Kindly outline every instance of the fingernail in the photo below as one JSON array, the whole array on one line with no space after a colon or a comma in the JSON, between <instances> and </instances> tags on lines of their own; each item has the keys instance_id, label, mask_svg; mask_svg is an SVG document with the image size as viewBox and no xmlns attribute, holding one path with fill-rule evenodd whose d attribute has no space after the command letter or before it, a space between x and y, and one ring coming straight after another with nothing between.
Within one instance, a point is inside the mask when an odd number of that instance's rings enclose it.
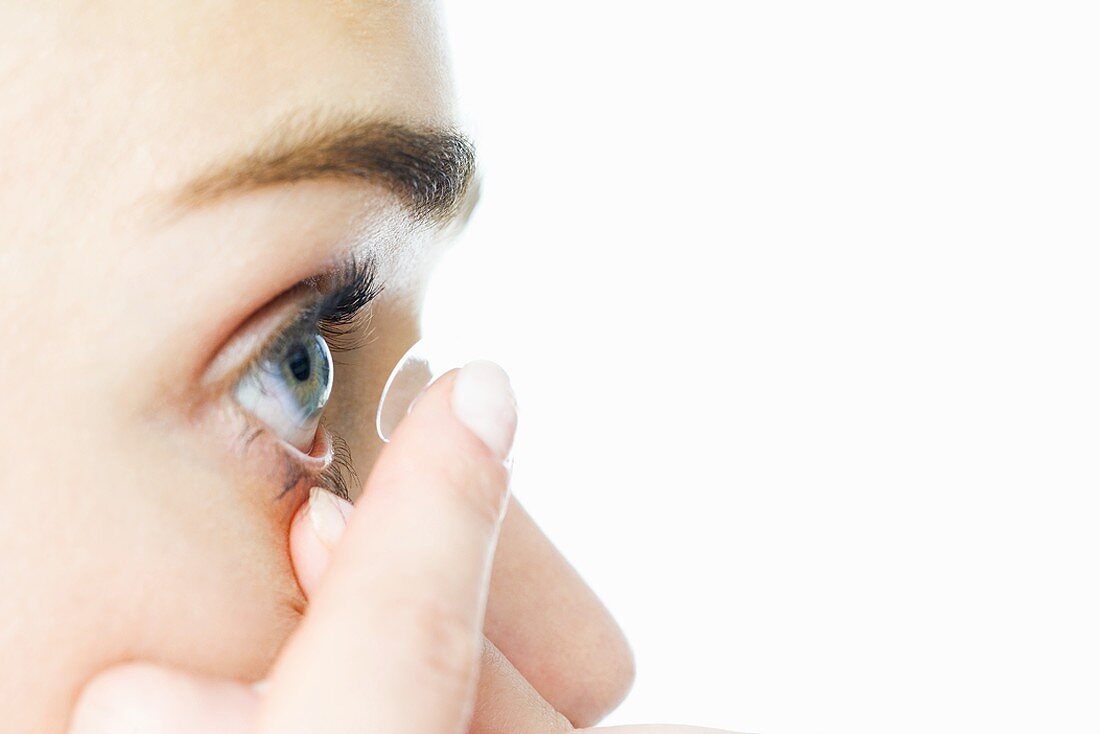
<instances>
[{"instance_id":1,"label":"fingernail","mask_svg":"<svg viewBox=\"0 0 1100 734\"><path fill-rule=\"evenodd\" d=\"M452 409L457 418L472 432L502 461L507 459L511 451L517 420L516 402L508 376L500 366L490 361L478 360L467 364L458 372L453 386L451 399Z\"/></svg>"},{"instance_id":2,"label":"fingernail","mask_svg":"<svg viewBox=\"0 0 1100 734\"><path fill-rule=\"evenodd\" d=\"M310 489L308 514L314 531L321 543L331 550L336 546L346 527L347 521L353 508L349 502L320 487L314 487Z\"/></svg>"}]
</instances>

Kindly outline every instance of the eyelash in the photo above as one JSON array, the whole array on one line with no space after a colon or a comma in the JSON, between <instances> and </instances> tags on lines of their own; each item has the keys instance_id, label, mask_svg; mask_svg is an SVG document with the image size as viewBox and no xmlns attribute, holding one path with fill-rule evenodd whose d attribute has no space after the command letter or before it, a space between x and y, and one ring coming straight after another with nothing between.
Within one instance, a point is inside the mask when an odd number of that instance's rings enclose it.
<instances>
[{"instance_id":1,"label":"eyelash","mask_svg":"<svg viewBox=\"0 0 1100 734\"><path fill-rule=\"evenodd\" d=\"M253 362L271 359L285 350L288 345L303 336L317 332L323 336L333 353L345 353L361 347L369 331L360 327L360 318L368 306L383 291L374 264L369 260L354 259L342 268L334 272L305 280L296 287L313 291L319 296L302 310L293 321L275 333L253 358ZM358 480L347 442L329 430L333 460L315 481L330 491L345 499L350 499L350 489ZM292 489L304 477L304 470L288 458L286 479L280 497ZM264 429L256 429L252 437L257 436Z\"/></svg>"},{"instance_id":2,"label":"eyelash","mask_svg":"<svg viewBox=\"0 0 1100 734\"><path fill-rule=\"evenodd\" d=\"M255 359L267 359L279 353L293 340L306 334L319 330L333 353L348 352L362 346L363 335L355 336L358 319L365 309L383 291L372 262L353 260L339 271L305 280L298 287L313 291L320 296L300 312L295 319L268 340Z\"/></svg>"},{"instance_id":3,"label":"eyelash","mask_svg":"<svg viewBox=\"0 0 1100 734\"><path fill-rule=\"evenodd\" d=\"M325 296L318 307L317 325L333 352L345 352L355 349L362 345L362 341L349 341L356 326L357 319L371 302L381 294L382 290L373 261L354 259L339 272L331 276ZM315 284L325 292L324 277Z\"/></svg>"}]
</instances>

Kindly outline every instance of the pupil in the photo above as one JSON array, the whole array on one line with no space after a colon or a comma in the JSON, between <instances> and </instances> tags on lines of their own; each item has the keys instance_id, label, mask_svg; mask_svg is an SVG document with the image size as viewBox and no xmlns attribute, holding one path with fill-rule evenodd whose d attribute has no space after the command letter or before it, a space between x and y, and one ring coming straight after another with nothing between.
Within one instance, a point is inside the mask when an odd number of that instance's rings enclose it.
<instances>
[{"instance_id":1,"label":"pupil","mask_svg":"<svg viewBox=\"0 0 1100 734\"><path fill-rule=\"evenodd\" d=\"M291 373L299 382L305 382L309 377L311 373L311 361L310 356L303 345L297 345L288 357L288 366Z\"/></svg>"}]
</instances>

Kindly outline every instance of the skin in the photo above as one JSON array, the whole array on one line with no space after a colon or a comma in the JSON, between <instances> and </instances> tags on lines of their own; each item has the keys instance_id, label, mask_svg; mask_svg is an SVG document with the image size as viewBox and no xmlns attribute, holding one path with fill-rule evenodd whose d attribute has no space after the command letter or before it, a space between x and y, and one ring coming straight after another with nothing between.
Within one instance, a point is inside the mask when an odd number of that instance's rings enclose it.
<instances>
[{"instance_id":1,"label":"skin","mask_svg":"<svg viewBox=\"0 0 1100 734\"><path fill-rule=\"evenodd\" d=\"M364 477L382 450L369 419L390 366L416 337L419 305L433 261L459 224L417 225L402 198L383 182L313 179L230 192L197 206L178 206L177 192L190 181L265 140L290 116L318 110L435 129L454 128L454 111L435 9L425 2L138 2L134 0L40 3L27 0L0 3L0 325L4 471L0 479L0 586L0 660L19 662L0 669L0 719L9 733L65 731L81 689L101 672L134 660L231 682L266 678L308 606L288 551L288 537L311 482L304 474L286 492L290 466L270 435L244 442L244 419L210 369L241 358L233 348L287 288L342 261L351 250L375 254L386 290L373 306L369 346L340 356L325 425L345 438ZM525 720L535 732L592 724L623 698L633 674L629 649L602 606L513 501L502 527L484 626L487 660L473 730L493 731L533 700Z\"/></svg>"},{"instance_id":2,"label":"skin","mask_svg":"<svg viewBox=\"0 0 1100 734\"><path fill-rule=\"evenodd\" d=\"M460 418L456 396L470 383L468 368L444 376L423 395L383 453L356 508L330 509L329 522L316 522L317 492L312 497L307 517L298 517L291 529L294 562L311 601L311 609L277 661L272 676L261 691L235 682L140 664L122 665L97 677L83 693L72 734L202 733L376 732L390 734L454 734L465 730L470 719L475 679L493 671L482 662L480 638L489 571L507 491L506 447L469 431L470 423ZM708 730L673 727L625 727L596 731L623 734L705 734ZM526 732L534 717L504 718L499 731ZM498 437L514 431L514 408L497 414ZM499 407L506 403L481 393Z\"/></svg>"}]
</instances>

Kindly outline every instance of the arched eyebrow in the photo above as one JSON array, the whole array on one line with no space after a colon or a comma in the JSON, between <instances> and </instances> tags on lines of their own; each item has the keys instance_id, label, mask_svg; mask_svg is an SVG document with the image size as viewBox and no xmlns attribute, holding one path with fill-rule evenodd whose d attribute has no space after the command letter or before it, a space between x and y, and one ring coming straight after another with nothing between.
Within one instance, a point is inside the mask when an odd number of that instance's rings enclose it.
<instances>
[{"instance_id":1,"label":"arched eyebrow","mask_svg":"<svg viewBox=\"0 0 1100 734\"><path fill-rule=\"evenodd\" d=\"M289 118L252 149L201 175L181 189L177 204L197 206L230 194L276 184L326 178L355 179L385 185L401 200L416 221L441 224L468 207L467 199L476 167L474 146L468 138L454 130L409 127L400 123L352 117L311 116Z\"/></svg>"}]
</instances>

